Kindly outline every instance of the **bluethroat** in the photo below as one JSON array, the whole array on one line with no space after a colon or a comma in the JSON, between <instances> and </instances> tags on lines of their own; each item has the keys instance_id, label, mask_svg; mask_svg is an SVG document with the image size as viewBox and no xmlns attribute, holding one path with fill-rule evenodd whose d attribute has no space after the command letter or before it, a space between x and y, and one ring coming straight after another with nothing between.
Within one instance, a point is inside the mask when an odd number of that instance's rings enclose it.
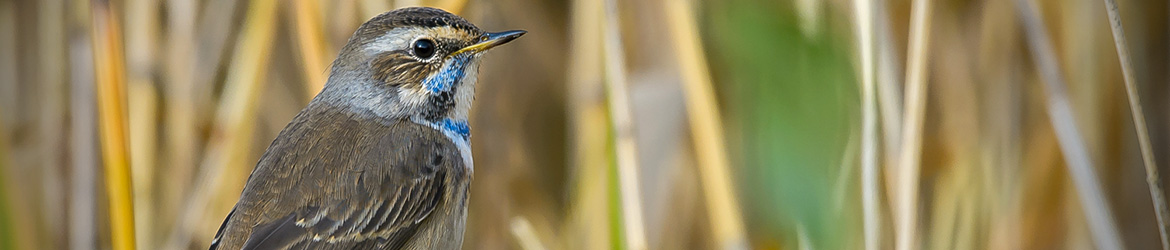
<instances>
[{"instance_id":1,"label":"bluethroat","mask_svg":"<svg viewBox=\"0 0 1170 250\"><path fill-rule=\"evenodd\" d=\"M481 56L487 50L520 37L526 31L485 32L459 16L434 8L411 7L399 9L378 15L360 26L341 50L332 65L328 80L323 89L279 134L262 156L251 174L237 203L216 234L210 249L458 249L462 245L473 166L468 118L474 96Z\"/></svg>"}]
</instances>

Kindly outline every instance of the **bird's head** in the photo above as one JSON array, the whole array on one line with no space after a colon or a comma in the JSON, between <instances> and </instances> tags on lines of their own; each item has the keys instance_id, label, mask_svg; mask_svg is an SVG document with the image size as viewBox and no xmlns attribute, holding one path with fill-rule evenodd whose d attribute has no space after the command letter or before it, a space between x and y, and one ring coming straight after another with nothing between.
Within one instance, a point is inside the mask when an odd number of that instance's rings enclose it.
<instances>
[{"instance_id":1,"label":"bird's head","mask_svg":"<svg viewBox=\"0 0 1170 250\"><path fill-rule=\"evenodd\" d=\"M518 30L493 33L484 31L460 17L440 9L420 7L397 9L377 16L360 26L340 53L333 65L328 83L317 100L340 104L384 118L404 118L436 124L451 123L465 128L472 101L481 57L485 51L513 40L527 32Z\"/></svg>"}]
</instances>

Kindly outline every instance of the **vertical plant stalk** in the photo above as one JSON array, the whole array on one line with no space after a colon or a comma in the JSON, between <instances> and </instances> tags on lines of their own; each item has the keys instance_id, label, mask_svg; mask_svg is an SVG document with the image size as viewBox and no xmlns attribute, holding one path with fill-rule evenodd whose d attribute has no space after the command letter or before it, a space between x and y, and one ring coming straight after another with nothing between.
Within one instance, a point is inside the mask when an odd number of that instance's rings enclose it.
<instances>
[{"instance_id":1,"label":"vertical plant stalk","mask_svg":"<svg viewBox=\"0 0 1170 250\"><path fill-rule=\"evenodd\" d=\"M568 73L567 73L570 133L569 160L572 171L571 205L568 222L561 239L561 246L566 249L587 250L608 248L615 239L610 237L607 221L609 204L607 186L609 182L609 169L601 166L608 166L607 141L608 118L606 114L604 95L603 76L602 15L604 8L602 1L592 0L572 0L571 33Z\"/></svg>"},{"instance_id":2,"label":"vertical plant stalk","mask_svg":"<svg viewBox=\"0 0 1170 250\"><path fill-rule=\"evenodd\" d=\"M18 237L13 230L17 227L12 219L15 214L12 208L11 210L8 183L8 176L12 176L6 172L11 168L7 154L9 150L7 135L8 132L3 122L3 110L0 110L0 169L5 171L5 176L0 178L0 248L7 249L17 249L17 243Z\"/></svg>"},{"instance_id":3,"label":"vertical plant stalk","mask_svg":"<svg viewBox=\"0 0 1170 250\"><path fill-rule=\"evenodd\" d=\"M895 230L897 234L895 245L896 249L903 250L909 250L918 249L919 245L918 221L920 164L923 128L926 107L927 81L927 54L929 50L929 44L931 16L931 0L914 0L912 8L911 26L906 76L907 84L905 91L905 104L906 110L901 134L902 136L896 187L895 220Z\"/></svg>"},{"instance_id":4,"label":"vertical plant stalk","mask_svg":"<svg viewBox=\"0 0 1170 250\"><path fill-rule=\"evenodd\" d=\"M12 218L15 214L11 206L9 186L9 178L13 178L12 167L8 156L10 149L8 136L9 132L5 118L4 109L0 107L0 174L4 174L0 178L0 248L7 249L17 249L18 236L14 229L18 227ZM7 92L12 92L13 86L17 81L15 76L16 68L16 40L14 36L0 37L0 90ZM16 28L14 2L0 2L0 34L16 34ZM0 96L0 98L12 98L9 96Z\"/></svg>"},{"instance_id":5,"label":"vertical plant stalk","mask_svg":"<svg viewBox=\"0 0 1170 250\"><path fill-rule=\"evenodd\" d=\"M128 132L132 180L134 184L136 243L138 247L146 249L156 248L157 230L155 226L156 216L154 203L155 182L156 158L158 154L158 126L157 122L159 97L153 81L155 60L158 4L156 0L126 0L124 5L126 9L126 47L133 48L126 53L128 88Z\"/></svg>"},{"instance_id":6,"label":"vertical plant stalk","mask_svg":"<svg viewBox=\"0 0 1170 250\"><path fill-rule=\"evenodd\" d=\"M604 56L605 90L611 119L612 135L614 140L618 183L620 188L620 200L622 225L627 250L643 250L647 248L645 236L639 187L638 166L632 111L627 86L624 57L622 49L619 25L617 0L606 0L604 10L603 46Z\"/></svg>"},{"instance_id":7,"label":"vertical plant stalk","mask_svg":"<svg viewBox=\"0 0 1170 250\"><path fill-rule=\"evenodd\" d=\"M1125 89L1133 120L1146 173L1146 178L1159 228L1160 237L1163 250L1170 250L1170 238L1167 220L1170 215L1165 198L1164 191L1159 175L1152 146L1150 140L1146 121L1137 88L1136 80L1118 6L1115 0L1103 0L1107 11L1117 52L1123 75Z\"/></svg>"},{"instance_id":8,"label":"vertical plant stalk","mask_svg":"<svg viewBox=\"0 0 1170 250\"><path fill-rule=\"evenodd\" d=\"M98 97L99 125L109 207L112 244L115 250L135 250L134 213L130 168L128 160L124 102L125 81L120 24L108 1L94 1L92 4L94 61L96 76L95 80Z\"/></svg>"},{"instance_id":9,"label":"vertical plant stalk","mask_svg":"<svg viewBox=\"0 0 1170 250\"><path fill-rule=\"evenodd\" d=\"M832 214L836 214L840 216L845 216L851 212L846 212L845 208L846 200L850 194L848 191L851 185L855 183L853 177L855 173L854 166L858 164L859 144L858 130L851 129L849 133L847 142L845 146L840 160L840 164L833 190L832 201Z\"/></svg>"},{"instance_id":10,"label":"vertical plant stalk","mask_svg":"<svg viewBox=\"0 0 1170 250\"><path fill-rule=\"evenodd\" d=\"M531 223L523 217L514 217L510 223L510 230L516 239L516 241L522 250L542 250L546 249L537 235Z\"/></svg>"},{"instance_id":11,"label":"vertical plant stalk","mask_svg":"<svg viewBox=\"0 0 1170 250\"><path fill-rule=\"evenodd\" d=\"M1047 105L1048 113L1063 155L1072 177L1085 213L1087 222L1097 249L1110 250L1124 249L1117 227L1113 220L1112 214L1108 201L1104 195L1097 178L1093 162L1077 127L1072 108L1067 96L1062 73L1059 68L1055 52L1038 9L1032 0L1015 0L1017 9L1024 26L1030 51L1042 78L1047 96Z\"/></svg>"},{"instance_id":12,"label":"vertical plant stalk","mask_svg":"<svg viewBox=\"0 0 1170 250\"><path fill-rule=\"evenodd\" d=\"M302 63L302 71L306 81L305 88L306 100L311 99L322 89L327 79L326 76L326 59L324 59L325 38L322 31L320 13L317 9L319 8L318 1L314 0L295 0L293 4L293 19L295 26L295 33Z\"/></svg>"},{"instance_id":13,"label":"vertical plant stalk","mask_svg":"<svg viewBox=\"0 0 1170 250\"><path fill-rule=\"evenodd\" d=\"M703 49L690 0L671 0L665 1L669 24L673 35L674 48L680 64L686 98L689 122L694 143L703 192L712 230L718 249L747 249L748 245L744 232L743 222L735 192L727 156L721 117Z\"/></svg>"},{"instance_id":14,"label":"vertical plant stalk","mask_svg":"<svg viewBox=\"0 0 1170 250\"><path fill-rule=\"evenodd\" d=\"M862 110L861 166L862 197L864 242L866 250L875 250L880 248L880 225L881 221L878 209L879 201L878 183L877 142L877 115L875 85L874 79L875 75L873 33L873 0L854 0L855 20L861 64Z\"/></svg>"},{"instance_id":15,"label":"vertical plant stalk","mask_svg":"<svg viewBox=\"0 0 1170 250\"><path fill-rule=\"evenodd\" d=\"M902 79L897 77L902 74L900 62L896 56L896 42L893 38L887 0L879 0L875 2L875 33L877 56L875 77L883 143L883 162L888 166L898 166L898 162L902 141L901 129L903 128L903 95L900 91L903 87ZM890 172L898 168L891 167L885 170L886 185L890 185L898 182L894 174Z\"/></svg>"},{"instance_id":16,"label":"vertical plant stalk","mask_svg":"<svg viewBox=\"0 0 1170 250\"><path fill-rule=\"evenodd\" d=\"M215 136L208 144L203 165L195 183L196 187L188 198L175 229L172 233L166 249L185 249L195 231L210 216L218 220L228 212L222 207L213 207L213 198L222 193L238 194L238 190L223 190L220 183L231 183L230 187L242 187L246 171L228 172L229 169L250 169L247 158L251 143L253 126L252 119L255 115L260 92L266 82L264 78L267 68L272 41L275 34L276 10L276 0L257 0L251 2L239 42L232 58L232 65L228 72L221 104L215 118L214 129ZM209 216L209 211L218 212Z\"/></svg>"},{"instance_id":17,"label":"vertical plant stalk","mask_svg":"<svg viewBox=\"0 0 1170 250\"><path fill-rule=\"evenodd\" d=\"M0 36L0 108L0 152L0 249L30 249L35 248L34 230L27 230L31 228L33 223L26 223L27 219L15 215L22 212L19 193L14 192L20 185L18 171L11 159L10 122L7 118L13 118L11 113L5 113L6 108L15 107L17 90L18 54L17 36L11 35ZM0 34L16 34L18 29L16 1L0 1ZM93 82L86 82L87 86ZM92 102L87 104L92 107ZM26 230L15 230L21 228Z\"/></svg>"},{"instance_id":18,"label":"vertical plant stalk","mask_svg":"<svg viewBox=\"0 0 1170 250\"><path fill-rule=\"evenodd\" d=\"M98 155L94 145L97 145L96 117L94 81L93 49L90 44L90 38L82 35L75 35L70 38L70 90L71 96L70 111L71 115L70 125L71 168L70 172L69 233L69 246L91 246L97 244L95 228L97 222L96 211L98 192L94 190L96 186ZM77 20L71 26L88 26L89 22Z\"/></svg>"},{"instance_id":19,"label":"vertical plant stalk","mask_svg":"<svg viewBox=\"0 0 1170 250\"><path fill-rule=\"evenodd\" d=\"M65 203L67 190L61 167L66 163L66 158L54 153L66 148L65 141L67 107L68 99L65 63L66 57L65 0L42 0L36 2L37 14L35 23L37 40L36 69L38 90L35 104L39 110L36 116L36 123L39 128L35 138L41 157L37 163L45 167L39 167L41 191L35 195L38 196L40 220L45 234L62 234L67 231ZM64 247L63 242L46 239L44 248L57 248Z\"/></svg>"},{"instance_id":20,"label":"vertical plant stalk","mask_svg":"<svg viewBox=\"0 0 1170 250\"><path fill-rule=\"evenodd\" d=\"M198 58L211 53L201 50L198 40L216 36L208 32L196 32L198 5L194 0L167 0L166 5L166 42L164 51L159 51L165 58L164 71L165 87L162 100L165 131L165 157L168 167L166 171L161 171L155 176L166 181L157 182L155 186L164 194L158 197L158 210L154 214L160 218L152 221L156 227L171 227L175 224L181 209L184 198L192 189L192 183L198 161L198 151L200 124L199 106L200 86L210 86L215 84L199 80L206 75L215 76L215 72L198 72ZM166 239L166 233L156 233L151 247L159 247ZM213 20L232 19L216 16ZM213 2L207 6L219 5Z\"/></svg>"}]
</instances>

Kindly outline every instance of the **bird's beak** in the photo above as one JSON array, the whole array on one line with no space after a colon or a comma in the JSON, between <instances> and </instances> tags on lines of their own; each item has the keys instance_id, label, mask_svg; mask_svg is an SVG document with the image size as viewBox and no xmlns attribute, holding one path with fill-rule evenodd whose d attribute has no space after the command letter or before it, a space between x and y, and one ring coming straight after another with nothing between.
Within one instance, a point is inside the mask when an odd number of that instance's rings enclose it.
<instances>
[{"instance_id":1,"label":"bird's beak","mask_svg":"<svg viewBox=\"0 0 1170 250\"><path fill-rule=\"evenodd\" d=\"M489 49L509 42L527 33L527 31L521 30L510 30L512 31L507 31L491 33L486 33L480 36L479 42L461 49L453 54L472 53L479 53Z\"/></svg>"}]
</instances>

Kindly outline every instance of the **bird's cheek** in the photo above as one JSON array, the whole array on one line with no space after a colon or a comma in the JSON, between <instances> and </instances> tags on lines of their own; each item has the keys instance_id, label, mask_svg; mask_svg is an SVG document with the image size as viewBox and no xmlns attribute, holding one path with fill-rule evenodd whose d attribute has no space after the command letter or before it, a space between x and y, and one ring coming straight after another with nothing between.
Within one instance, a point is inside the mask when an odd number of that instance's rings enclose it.
<instances>
[{"instance_id":1,"label":"bird's cheek","mask_svg":"<svg viewBox=\"0 0 1170 250\"><path fill-rule=\"evenodd\" d=\"M401 100L409 106L419 107L425 104L430 95L424 90L420 88L421 86L416 84L410 87L402 88L399 89L399 96L403 98Z\"/></svg>"}]
</instances>

